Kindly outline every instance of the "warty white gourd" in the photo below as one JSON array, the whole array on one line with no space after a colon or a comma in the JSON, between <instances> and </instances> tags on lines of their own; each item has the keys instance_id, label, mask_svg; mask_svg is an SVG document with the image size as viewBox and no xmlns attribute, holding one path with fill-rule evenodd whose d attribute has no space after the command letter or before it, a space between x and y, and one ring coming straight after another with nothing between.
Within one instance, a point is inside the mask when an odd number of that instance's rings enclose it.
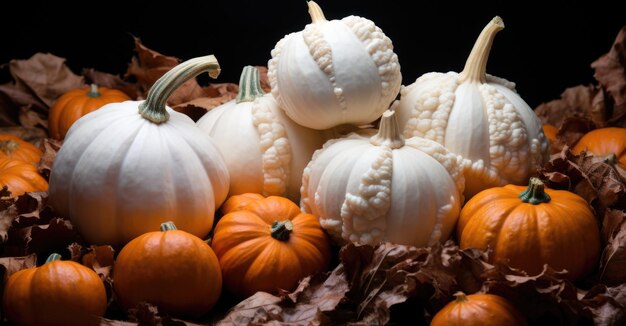
<instances>
[{"instance_id":1,"label":"warty white gourd","mask_svg":"<svg viewBox=\"0 0 626 326\"><path fill-rule=\"evenodd\" d=\"M223 154L230 176L230 196L245 193L258 193L268 196L272 195L285 196L296 202L299 202L302 172L316 149L321 148L325 139L321 132L303 127L290 120L279 107L271 94L265 94L260 85L259 72L255 67L245 66L241 75L237 98L211 110L198 120L197 125L213 139Z\"/></svg>"},{"instance_id":2,"label":"warty white gourd","mask_svg":"<svg viewBox=\"0 0 626 326\"><path fill-rule=\"evenodd\" d=\"M532 110L517 93L514 84L504 79L486 74L486 66L493 40L497 32L505 27L500 17L495 17L483 30L477 40L462 72L428 73L418 78L413 84L402 88L400 103L397 109L399 122L405 137L418 136L433 140L443 145L452 152L461 155L464 159L466 186L465 194L467 199L483 189L510 183L521 185L527 183L529 177L549 156L549 142L543 132L541 123Z\"/></svg>"},{"instance_id":3,"label":"warty white gourd","mask_svg":"<svg viewBox=\"0 0 626 326\"><path fill-rule=\"evenodd\" d=\"M365 18L350 15L340 20L327 21L320 7L313 1L308 1L312 23L306 25L303 31L287 35L277 43L271 53L272 57L268 63L268 76L274 97L290 118L299 124L314 129L327 129L343 124L363 125L378 119L396 97L399 91L401 82L400 66L391 41L373 22Z\"/></svg>"},{"instance_id":4,"label":"warty white gourd","mask_svg":"<svg viewBox=\"0 0 626 326\"><path fill-rule=\"evenodd\" d=\"M219 65L213 55L189 60L175 67L158 80L150 90L146 100L109 104L79 119L70 129L54 162L50 178L50 201L53 208L61 215L69 218L86 240L93 244L108 244L120 246L143 233L157 229L165 221L173 221L180 229L201 237L206 236L212 228L215 208L224 201L228 192L229 178L228 171L219 150L189 117L166 107L166 100L173 91L184 82L206 70L215 79L219 73Z\"/></svg>"},{"instance_id":5,"label":"warty white gourd","mask_svg":"<svg viewBox=\"0 0 626 326\"><path fill-rule=\"evenodd\" d=\"M383 115L378 132L371 137L361 134L353 133L344 138L328 141L323 148L315 152L303 175L301 208L317 216L321 224L337 242L350 241L357 243L373 245L385 241L408 245L423 246L447 239L453 230L463 202L464 179L460 163L460 157L450 153L438 143L415 137L406 140L400 134L393 111L386 111Z\"/></svg>"}]
</instances>

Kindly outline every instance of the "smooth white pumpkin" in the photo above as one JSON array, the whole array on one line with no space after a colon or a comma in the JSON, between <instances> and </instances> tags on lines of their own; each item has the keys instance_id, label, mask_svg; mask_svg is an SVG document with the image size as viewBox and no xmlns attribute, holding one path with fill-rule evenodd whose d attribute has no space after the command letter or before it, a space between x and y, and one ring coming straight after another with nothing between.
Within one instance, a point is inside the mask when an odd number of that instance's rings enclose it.
<instances>
[{"instance_id":1,"label":"smooth white pumpkin","mask_svg":"<svg viewBox=\"0 0 626 326\"><path fill-rule=\"evenodd\" d=\"M428 73L420 77L411 85L402 88L400 104L397 109L399 122L405 137L418 136L433 140L443 145L452 152L461 155L464 159L466 186L465 195L469 198L481 190L510 183L521 185L526 183L529 177L549 156L549 142L543 131L541 123L532 110L516 92L514 83L486 74L486 66L492 43L496 33L505 27L500 17L495 17L483 30L475 44L468 59L463 72Z\"/></svg>"},{"instance_id":2,"label":"smooth white pumpkin","mask_svg":"<svg viewBox=\"0 0 626 326\"><path fill-rule=\"evenodd\" d=\"M272 93L289 117L299 124L314 129L326 129L343 124L363 125L378 119L398 94L401 82L400 66L391 41L372 21L361 17L349 16L339 20L327 21L318 5L313 0L308 2L312 23L305 26L303 31L287 35L276 44L268 64L268 76L272 89Z\"/></svg>"},{"instance_id":3,"label":"smooth white pumpkin","mask_svg":"<svg viewBox=\"0 0 626 326\"><path fill-rule=\"evenodd\" d=\"M301 205L303 210L318 216L321 224L336 241L346 240L363 244L374 244L385 241L408 245L423 246L448 238L453 230L463 201L464 180L460 164L460 158L450 153L442 146L432 141L415 137L404 140L399 131L393 111L388 111L383 114L378 133L371 137L355 133L343 138L327 142L321 150L316 151L303 176L302 196Z\"/></svg>"},{"instance_id":4,"label":"smooth white pumpkin","mask_svg":"<svg viewBox=\"0 0 626 326\"><path fill-rule=\"evenodd\" d=\"M212 228L215 208L225 199L228 192L229 176L225 163L219 151L190 118L165 106L166 101L171 92L187 80L206 70L215 78L219 72L219 66L213 55L189 60L175 67L156 82L150 91L146 101L132 101L110 104L79 119L70 129L63 145L54 162L50 179L50 200L53 207L58 213L69 218L86 240L94 244L121 245L141 234L158 228L161 223L171 220L181 229L200 237L206 236Z\"/></svg>"},{"instance_id":5,"label":"smooth white pumpkin","mask_svg":"<svg viewBox=\"0 0 626 326\"><path fill-rule=\"evenodd\" d=\"M266 196L274 195L285 196L297 202L299 201L302 173L305 167L310 160L314 151L322 146L325 140L324 135L319 131L300 126L287 117L270 94L264 94L259 81L259 71L254 67L248 66L243 69L237 98L213 109L205 114L196 124L213 139L223 154L230 176L230 189L229 196L245 193L260 193Z\"/></svg>"}]
</instances>

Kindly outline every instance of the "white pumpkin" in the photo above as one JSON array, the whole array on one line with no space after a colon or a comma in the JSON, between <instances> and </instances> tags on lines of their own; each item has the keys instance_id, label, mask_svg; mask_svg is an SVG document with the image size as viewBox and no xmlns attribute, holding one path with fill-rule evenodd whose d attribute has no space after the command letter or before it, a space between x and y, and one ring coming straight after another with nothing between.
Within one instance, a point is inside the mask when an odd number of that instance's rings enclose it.
<instances>
[{"instance_id":1,"label":"white pumpkin","mask_svg":"<svg viewBox=\"0 0 626 326\"><path fill-rule=\"evenodd\" d=\"M396 97L399 91L401 82L400 66L391 41L372 21L361 17L351 16L338 20L327 21L318 5L313 1L308 1L309 10L312 20L302 31L287 35L276 44L268 64L268 76L272 89L272 93L289 117L299 124L314 129L326 129L343 124L363 125L378 119Z\"/></svg>"},{"instance_id":2,"label":"white pumpkin","mask_svg":"<svg viewBox=\"0 0 626 326\"><path fill-rule=\"evenodd\" d=\"M412 85L402 88L400 104L397 109L399 122L405 137L418 136L433 140L443 145L452 152L461 155L464 159L466 186L465 194L468 198L484 189L511 183L520 185L527 183L529 177L549 156L549 142L543 131L541 123L532 110L516 92L514 83L486 74L486 66L492 43L496 33L505 27L500 17L495 17L483 30L475 44L468 59L463 72L428 73L418 78Z\"/></svg>"},{"instance_id":3,"label":"white pumpkin","mask_svg":"<svg viewBox=\"0 0 626 326\"><path fill-rule=\"evenodd\" d=\"M229 176L223 159L219 151L190 118L165 106L166 101L171 92L185 81L206 70L215 78L219 72L219 66L214 56L194 58L178 65L157 81L151 89L146 101L132 101L110 104L79 119L70 129L63 145L55 159L50 178L50 203L57 212L69 218L86 240L94 244L122 245L137 236L149 231L158 230L161 223L171 220L181 229L200 237L206 236L212 228L215 208L225 199L228 192Z\"/></svg>"},{"instance_id":4,"label":"white pumpkin","mask_svg":"<svg viewBox=\"0 0 626 326\"><path fill-rule=\"evenodd\" d=\"M278 106L271 94L264 94L259 81L259 71L254 67L248 66L243 69L237 98L213 109L205 114L196 124L213 139L223 154L230 176L230 196L249 192L262 194L266 196L273 195L285 196L297 202L299 201L302 173L315 150L321 147L325 139L321 132L303 127L290 120Z\"/></svg>"},{"instance_id":5,"label":"white pumpkin","mask_svg":"<svg viewBox=\"0 0 626 326\"><path fill-rule=\"evenodd\" d=\"M371 137L354 133L344 138L327 142L321 150L316 151L303 176L302 196L301 205L303 210L317 216L321 224L335 240L341 243L341 239L363 244L374 244L385 241L408 245L423 246L448 238L453 230L463 201L464 180L460 164L460 158L450 153L442 146L432 141L415 137L406 140L401 137L393 111L386 111L382 117L378 133Z\"/></svg>"}]
</instances>

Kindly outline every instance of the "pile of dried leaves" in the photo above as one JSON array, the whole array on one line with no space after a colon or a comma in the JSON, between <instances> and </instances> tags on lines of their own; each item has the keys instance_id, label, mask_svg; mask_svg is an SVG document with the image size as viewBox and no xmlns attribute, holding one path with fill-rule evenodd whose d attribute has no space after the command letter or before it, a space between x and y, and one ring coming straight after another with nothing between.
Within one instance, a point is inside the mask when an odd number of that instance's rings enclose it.
<instances>
[{"instance_id":1,"label":"pile of dried leaves","mask_svg":"<svg viewBox=\"0 0 626 326\"><path fill-rule=\"evenodd\" d=\"M225 325L240 324L266 325L297 324L333 325L396 324L427 325L434 314L452 299L456 291L493 293L507 298L517 306L531 323L621 325L626 323L626 188L624 176L610 163L585 153L574 155L568 150L586 130L611 125L626 127L626 51L626 28L623 28L609 53L593 63L599 86L577 86L565 91L562 99L541 105L536 111L544 122L559 126L559 147L563 147L539 172L553 188L570 190L584 197L594 209L603 235L603 253L596 272L575 285L564 279L564 271L556 271L546 266L540 275L528 276L522 271L500 264L487 264L487 253L476 250L462 250L452 241L426 248L421 248L385 243L375 247L348 245L340 248L334 270L305 277L294 292L283 292L276 295L260 292L240 302L224 294L216 308L203 319L192 322L179 320L159 312L159 308L144 302L128 313L119 310L111 291L111 272L116 252L109 246L92 246L81 239L69 221L59 217L46 205L47 193L29 193L12 200L4 188L0 193L0 257L0 294L6 277L17 270L34 266L53 251L92 268L101 276L107 288L110 304L101 325L186 325L209 324ZM64 64L64 60L49 54L37 54L28 60L11 62L8 67L16 83L0 85L0 132L11 132L40 145L45 151L39 170L48 177L54 156L62 144L46 137L47 110L58 96L69 89L93 82L122 90L135 99L144 98L151 84L180 60L151 51L136 40L136 53L124 78L89 69L76 76ZM208 110L235 97L238 86L234 84L212 84L203 87L191 80L170 98L169 105L195 119Z\"/></svg>"}]
</instances>

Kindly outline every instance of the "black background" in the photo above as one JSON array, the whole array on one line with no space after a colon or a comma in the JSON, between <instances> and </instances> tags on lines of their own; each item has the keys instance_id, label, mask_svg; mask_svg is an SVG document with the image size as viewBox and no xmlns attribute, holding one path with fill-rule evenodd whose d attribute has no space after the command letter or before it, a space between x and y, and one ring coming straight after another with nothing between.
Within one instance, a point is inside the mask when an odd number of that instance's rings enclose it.
<instances>
[{"instance_id":1,"label":"black background","mask_svg":"<svg viewBox=\"0 0 626 326\"><path fill-rule=\"evenodd\" d=\"M460 71L475 39L485 24L495 15L500 15L507 26L496 38L488 68L489 73L517 82L517 90L532 107L555 98L567 87L594 82L591 62L608 51L620 28L626 24L626 13L608 2L546 1L540 2L512 1L394 1L318 0L328 19L339 19L351 14L365 17L375 22L392 40L402 68L403 84L409 84L422 74L431 71ZM0 64L15 59L25 59L37 52L48 52L67 58L68 65L77 73L84 67L120 74L124 73L133 53L133 36L139 37L145 45L159 52L184 59L214 53L223 67L219 82L236 82L243 65L266 65L275 44L285 34L302 30L309 21L305 0L185 1L98 1L63 3L54 2L4 1L0 23ZM0 82L11 80L4 68Z\"/></svg>"}]
</instances>

